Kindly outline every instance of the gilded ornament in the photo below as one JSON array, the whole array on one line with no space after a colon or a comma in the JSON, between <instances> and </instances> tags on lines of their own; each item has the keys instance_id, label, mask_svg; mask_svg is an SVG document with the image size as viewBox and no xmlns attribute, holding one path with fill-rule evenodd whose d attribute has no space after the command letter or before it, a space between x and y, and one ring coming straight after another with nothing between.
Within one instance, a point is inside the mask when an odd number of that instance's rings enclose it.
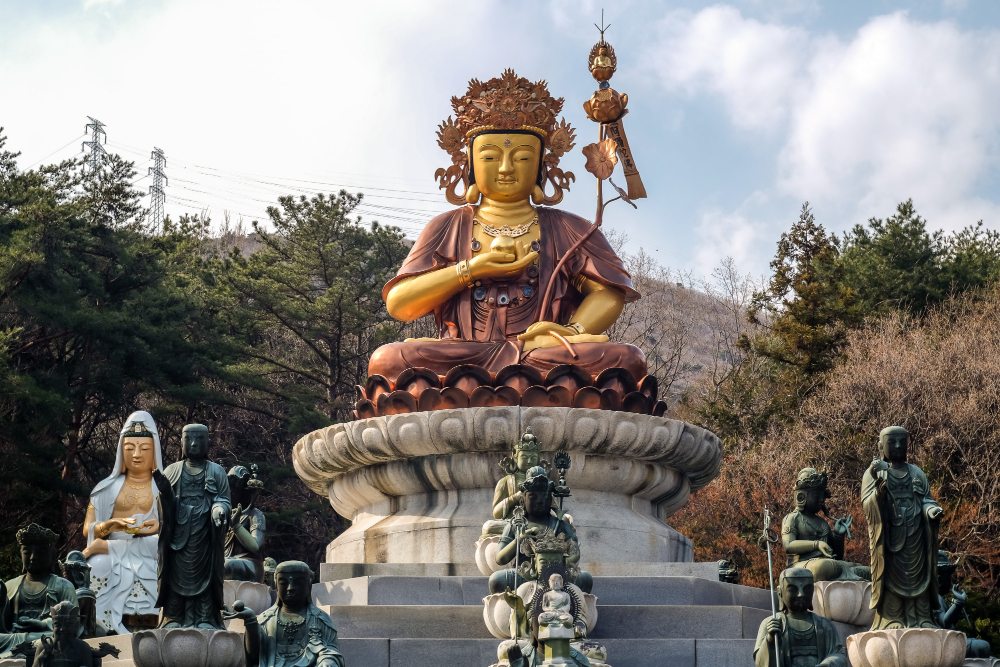
<instances>
[{"instance_id":1,"label":"gilded ornament","mask_svg":"<svg viewBox=\"0 0 1000 667\"><path fill-rule=\"evenodd\" d=\"M605 139L599 143L591 144L583 148L583 152L586 158L585 168L599 179L604 180L610 177L618 160L616 152L616 145L614 141L610 139Z\"/></svg>"}]
</instances>

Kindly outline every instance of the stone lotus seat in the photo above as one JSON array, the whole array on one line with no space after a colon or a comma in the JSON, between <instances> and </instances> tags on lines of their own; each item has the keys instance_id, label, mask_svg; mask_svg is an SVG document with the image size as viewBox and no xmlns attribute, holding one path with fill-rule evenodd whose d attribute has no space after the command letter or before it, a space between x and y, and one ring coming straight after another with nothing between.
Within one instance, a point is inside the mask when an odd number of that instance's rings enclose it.
<instances>
[{"instance_id":1,"label":"stone lotus seat","mask_svg":"<svg viewBox=\"0 0 1000 667\"><path fill-rule=\"evenodd\" d=\"M613 367L605 370L595 377L579 366L568 364L557 366L544 375L532 366L518 364L509 365L494 374L479 366L466 364L454 367L444 377L427 368L407 368L392 381L381 375L370 375L364 387L357 387L360 396L355 405L354 417L358 419L409 413L472 407L516 406L533 407L568 407L612 410L660 416L665 412L666 404L658 399L658 384L654 375L636 379L628 369Z\"/></svg>"}]
</instances>

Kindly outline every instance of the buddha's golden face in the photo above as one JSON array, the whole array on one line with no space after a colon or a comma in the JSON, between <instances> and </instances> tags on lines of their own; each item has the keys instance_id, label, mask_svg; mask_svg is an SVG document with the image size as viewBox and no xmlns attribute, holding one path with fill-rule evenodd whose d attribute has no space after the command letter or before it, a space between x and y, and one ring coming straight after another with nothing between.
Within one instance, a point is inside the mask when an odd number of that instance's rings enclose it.
<instances>
[{"instance_id":1,"label":"buddha's golden face","mask_svg":"<svg viewBox=\"0 0 1000 667\"><path fill-rule=\"evenodd\" d=\"M144 474L151 472L155 466L155 448L153 439L149 437L125 437L123 444L123 464L122 473L127 471Z\"/></svg>"},{"instance_id":2,"label":"buddha's golden face","mask_svg":"<svg viewBox=\"0 0 1000 667\"><path fill-rule=\"evenodd\" d=\"M476 184L484 197L495 201L510 202L527 200L535 187L542 150L541 140L536 136L528 134L490 134L476 136L471 147L471 160L474 171Z\"/></svg>"}]
</instances>

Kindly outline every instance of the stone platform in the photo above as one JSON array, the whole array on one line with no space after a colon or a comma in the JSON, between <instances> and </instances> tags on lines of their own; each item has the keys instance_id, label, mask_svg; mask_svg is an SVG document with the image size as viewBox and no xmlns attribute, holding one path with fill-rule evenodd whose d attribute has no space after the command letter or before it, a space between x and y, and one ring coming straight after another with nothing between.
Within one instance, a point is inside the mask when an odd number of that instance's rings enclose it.
<instances>
[{"instance_id":1,"label":"stone platform","mask_svg":"<svg viewBox=\"0 0 1000 667\"><path fill-rule=\"evenodd\" d=\"M682 576L608 576L595 579L594 592L598 599L599 622L591 636L607 646L612 667L753 667L752 650L759 622L770 614L770 595L765 590L717 582L715 563L691 564L674 564ZM444 664L466 667L486 667L496 662L497 639L492 637L484 624L482 598L488 593L486 576L408 576L376 575L320 582L313 587L314 602L329 613L338 629L341 647L349 667L434 667ZM123 651L124 660L104 663L109 667L132 667L128 638L111 638ZM836 623L843 639L862 628ZM692 576L693 566L699 569L702 576Z\"/></svg>"},{"instance_id":2,"label":"stone platform","mask_svg":"<svg viewBox=\"0 0 1000 667\"><path fill-rule=\"evenodd\" d=\"M710 432L687 423L644 414L579 408L509 406L442 410L371 418L327 427L304 436L294 447L293 460L297 474L314 492L328 497L335 510L352 521L352 526L327 546L326 562L332 564L401 564L445 567L444 575L476 574L473 547L492 508L494 488L503 474L498 464L529 425L540 441L543 459L560 450L568 450L573 460L566 479L573 492L566 505L574 520L584 556L596 577L614 572L600 567L616 567L623 573L631 563L692 562L691 542L668 525L667 519L687 502L691 492L704 486L718 474L722 453L721 441ZM429 568L421 574L439 574Z\"/></svg>"}]
</instances>

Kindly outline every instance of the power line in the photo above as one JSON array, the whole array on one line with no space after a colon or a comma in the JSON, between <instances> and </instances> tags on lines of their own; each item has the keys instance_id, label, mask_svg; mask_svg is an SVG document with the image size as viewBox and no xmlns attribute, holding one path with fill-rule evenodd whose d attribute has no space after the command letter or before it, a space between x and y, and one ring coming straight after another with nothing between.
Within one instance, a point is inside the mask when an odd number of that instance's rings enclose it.
<instances>
[{"instance_id":1,"label":"power line","mask_svg":"<svg viewBox=\"0 0 1000 667\"><path fill-rule=\"evenodd\" d=\"M163 226L164 214L165 194L163 188L164 184L168 184L168 180L163 171L166 166L166 159L163 149L154 147L151 156L154 161L154 165L148 168L147 175L153 175L153 184L148 187L151 199L150 208L150 216L154 230L161 230Z\"/></svg>"},{"instance_id":2,"label":"power line","mask_svg":"<svg viewBox=\"0 0 1000 667\"><path fill-rule=\"evenodd\" d=\"M107 142L107 137L104 129L104 124L92 117L88 116L90 123L85 126L85 136L88 131L91 133L92 141L87 142L83 142L82 146L91 148L88 160L89 165L92 174L96 173L100 168L104 160L107 159L107 152L101 144L100 139L103 136L105 145Z\"/></svg>"},{"instance_id":3,"label":"power line","mask_svg":"<svg viewBox=\"0 0 1000 667\"><path fill-rule=\"evenodd\" d=\"M34 163L28 166L25 171L29 170L55 155L69 146L73 144L81 138L86 136L86 132L84 135L80 135L69 142L63 146L44 157L38 160Z\"/></svg>"}]
</instances>

